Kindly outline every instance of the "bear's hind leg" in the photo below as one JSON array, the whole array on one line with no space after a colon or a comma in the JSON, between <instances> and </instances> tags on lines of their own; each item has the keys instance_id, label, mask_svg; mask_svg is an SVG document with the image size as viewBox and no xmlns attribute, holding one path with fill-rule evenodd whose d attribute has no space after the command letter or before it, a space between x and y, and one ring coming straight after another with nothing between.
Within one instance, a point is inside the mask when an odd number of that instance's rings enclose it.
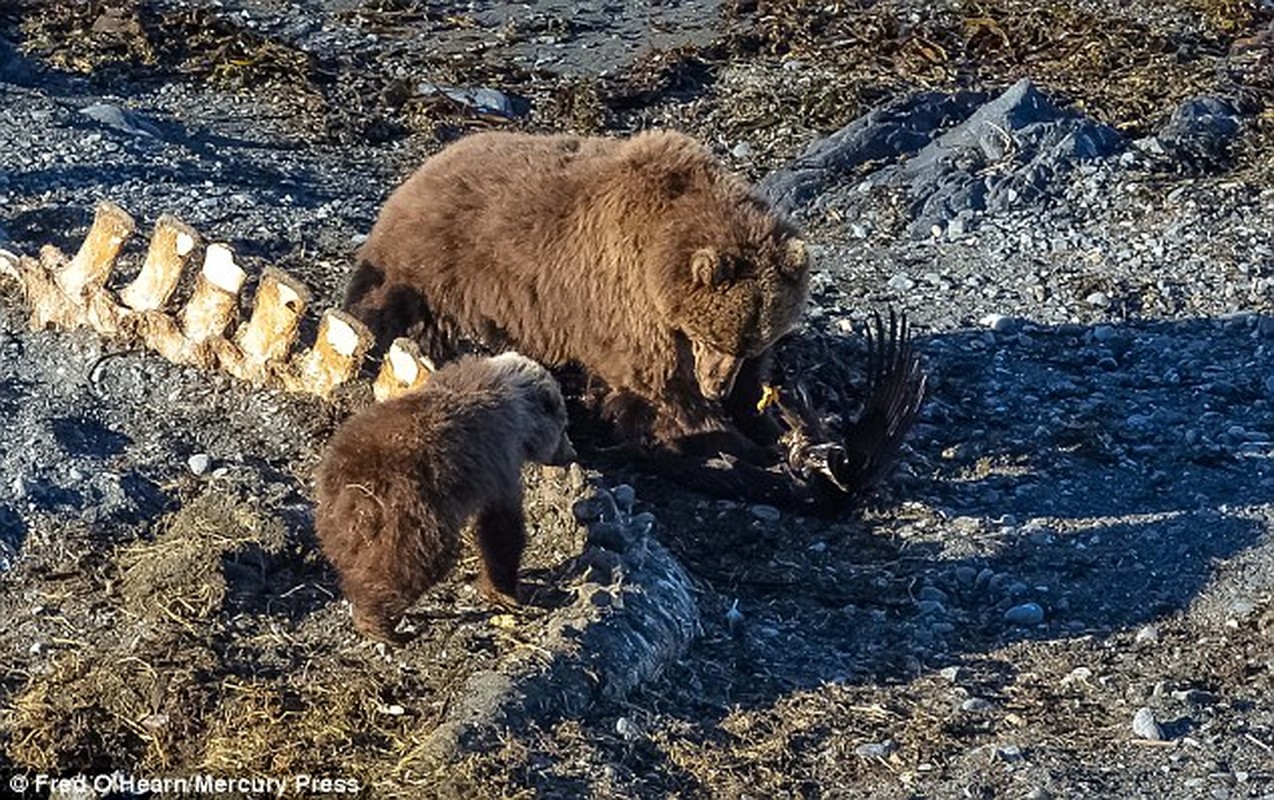
<instances>
[{"instance_id":1,"label":"bear's hind leg","mask_svg":"<svg viewBox=\"0 0 1274 800\"><path fill-rule=\"evenodd\" d=\"M520 495L514 500L501 500L483 509L478 515L475 533L482 560L482 567L479 582L479 592L492 602L502 605L515 606L519 604L518 588L519 584L518 573L526 539L523 514Z\"/></svg>"}]
</instances>

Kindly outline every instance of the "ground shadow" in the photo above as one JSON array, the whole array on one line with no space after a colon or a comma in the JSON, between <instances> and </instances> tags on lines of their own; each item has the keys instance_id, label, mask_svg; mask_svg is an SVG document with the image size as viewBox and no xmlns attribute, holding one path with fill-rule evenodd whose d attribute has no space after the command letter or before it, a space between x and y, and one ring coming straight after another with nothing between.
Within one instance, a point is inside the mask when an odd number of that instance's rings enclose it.
<instances>
[{"instance_id":1,"label":"ground shadow","mask_svg":"<svg viewBox=\"0 0 1274 800\"><path fill-rule=\"evenodd\" d=\"M659 518L661 538L700 582L704 635L660 682L658 691L685 704L672 713L706 732L735 709L768 708L789 694L829 683L895 685L952 664L988 664L996 650L1015 641L1102 637L1148 623L1188 607L1215 579L1217 564L1252 548L1268 535L1264 524L1243 514L1244 507L1274 501L1267 377L1274 372L1274 358L1263 336L1269 320L1252 316L1088 327L1019 325L1013 332L964 331L927 337L922 346L930 374L930 394L901 472L864 513L830 521L756 512L747 504L688 495L660 478L622 472L612 478L636 480L640 498ZM803 363L800 373L817 385L820 366ZM682 771L656 757L675 782ZM601 720L624 711L594 709ZM852 358L858 345L846 341L844 355Z\"/></svg>"}]
</instances>

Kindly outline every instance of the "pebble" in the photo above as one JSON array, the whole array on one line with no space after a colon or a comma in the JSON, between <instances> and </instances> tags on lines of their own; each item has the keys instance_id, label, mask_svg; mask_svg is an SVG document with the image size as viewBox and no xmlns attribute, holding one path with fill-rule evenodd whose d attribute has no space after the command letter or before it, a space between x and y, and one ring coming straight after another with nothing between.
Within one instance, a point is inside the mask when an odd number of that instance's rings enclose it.
<instances>
[{"instance_id":1,"label":"pebble","mask_svg":"<svg viewBox=\"0 0 1274 800\"><path fill-rule=\"evenodd\" d=\"M1015 331L1017 327L1017 321L1012 317L996 313L991 313L982 317L980 320L981 325L988 328L997 333L1011 333Z\"/></svg>"},{"instance_id":2,"label":"pebble","mask_svg":"<svg viewBox=\"0 0 1274 800\"><path fill-rule=\"evenodd\" d=\"M1250 599L1240 598L1231 602L1228 609L1230 614L1240 619L1245 619L1251 616L1255 610L1255 604Z\"/></svg>"},{"instance_id":3,"label":"pebble","mask_svg":"<svg viewBox=\"0 0 1274 800\"><path fill-rule=\"evenodd\" d=\"M1159 638L1159 633L1157 627L1153 625L1146 625L1139 629L1135 637L1135 644L1144 646L1145 645L1156 643Z\"/></svg>"},{"instance_id":4,"label":"pebble","mask_svg":"<svg viewBox=\"0 0 1274 800\"><path fill-rule=\"evenodd\" d=\"M635 501L635 490L631 485L625 484L619 484L612 489L611 493L621 511L625 513L630 513Z\"/></svg>"},{"instance_id":5,"label":"pebble","mask_svg":"<svg viewBox=\"0 0 1274 800\"><path fill-rule=\"evenodd\" d=\"M1017 745L1003 745L996 748L996 756L1001 760L1008 762L1014 762L1022 759L1023 755L1021 750Z\"/></svg>"},{"instance_id":6,"label":"pebble","mask_svg":"<svg viewBox=\"0 0 1274 800\"><path fill-rule=\"evenodd\" d=\"M739 142L732 148L731 153L734 157L743 159L751 156L753 152L753 148L746 142Z\"/></svg>"},{"instance_id":7,"label":"pebble","mask_svg":"<svg viewBox=\"0 0 1274 800\"><path fill-rule=\"evenodd\" d=\"M637 727L625 716L620 716L615 723L615 730L618 735L626 739L630 739L637 735Z\"/></svg>"},{"instance_id":8,"label":"pebble","mask_svg":"<svg viewBox=\"0 0 1274 800\"><path fill-rule=\"evenodd\" d=\"M1040 624L1044 619L1044 610L1038 603L1029 602L1009 608L1004 614L1005 620L1015 625L1022 626L1030 626Z\"/></svg>"},{"instance_id":9,"label":"pebble","mask_svg":"<svg viewBox=\"0 0 1274 800\"><path fill-rule=\"evenodd\" d=\"M758 520L769 523L774 523L779 521L781 517L781 512L776 508L769 505L759 504L751 507L750 512Z\"/></svg>"},{"instance_id":10,"label":"pebble","mask_svg":"<svg viewBox=\"0 0 1274 800\"><path fill-rule=\"evenodd\" d=\"M1103 292L1093 292L1085 297L1085 302L1091 307L1104 309L1110 306L1110 298Z\"/></svg>"},{"instance_id":11,"label":"pebble","mask_svg":"<svg viewBox=\"0 0 1274 800\"><path fill-rule=\"evenodd\" d=\"M915 287L916 282L906 275L901 273L892 277L888 282L888 287L896 291L903 292L909 291Z\"/></svg>"},{"instance_id":12,"label":"pebble","mask_svg":"<svg viewBox=\"0 0 1274 800\"><path fill-rule=\"evenodd\" d=\"M1099 325L1094 328L1092 334L1094 341L1105 343L1115 338L1116 332L1112 326L1106 325Z\"/></svg>"},{"instance_id":13,"label":"pebble","mask_svg":"<svg viewBox=\"0 0 1274 800\"><path fill-rule=\"evenodd\" d=\"M1155 718L1153 710L1147 707L1143 707L1135 713L1132 723L1132 729L1135 735L1143 739L1154 741L1160 741L1164 739L1163 732Z\"/></svg>"},{"instance_id":14,"label":"pebble","mask_svg":"<svg viewBox=\"0 0 1274 800\"><path fill-rule=\"evenodd\" d=\"M206 453L197 453L190 456L187 460L187 465L190 471L196 476L205 474L211 465L211 459Z\"/></svg>"},{"instance_id":15,"label":"pebble","mask_svg":"<svg viewBox=\"0 0 1274 800\"><path fill-rule=\"evenodd\" d=\"M1005 586L1005 591L1008 596L1012 598L1022 597L1030 592L1030 587L1019 581L1014 581Z\"/></svg>"},{"instance_id":16,"label":"pebble","mask_svg":"<svg viewBox=\"0 0 1274 800\"><path fill-rule=\"evenodd\" d=\"M949 597L947 593L936 587L932 586L923 586L917 594L918 599L924 601L932 601L940 603L945 603L949 602Z\"/></svg>"},{"instance_id":17,"label":"pebble","mask_svg":"<svg viewBox=\"0 0 1274 800\"><path fill-rule=\"evenodd\" d=\"M855 754L861 757L868 758L883 758L894 752L897 748L897 744L892 740L886 740L882 742L861 744L855 748Z\"/></svg>"},{"instance_id":18,"label":"pebble","mask_svg":"<svg viewBox=\"0 0 1274 800\"><path fill-rule=\"evenodd\" d=\"M995 705L990 701L984 698L978 697L971 697L962 702L960 709L963 711L973 713L981 713L988 712L994 709Z\"/></svg>"},{"instance_id":19,"label":"pebble","mask_svg":"<svg viewBox=\"0 0 1274 800\"><path fill-rule=\"evenodd\" d=\"M943 603L930 600L923 600L917 603L918 610L921 616L927 616L931 615L940 616L945 615L947 611Z\"/></svg>"}]
</instances>

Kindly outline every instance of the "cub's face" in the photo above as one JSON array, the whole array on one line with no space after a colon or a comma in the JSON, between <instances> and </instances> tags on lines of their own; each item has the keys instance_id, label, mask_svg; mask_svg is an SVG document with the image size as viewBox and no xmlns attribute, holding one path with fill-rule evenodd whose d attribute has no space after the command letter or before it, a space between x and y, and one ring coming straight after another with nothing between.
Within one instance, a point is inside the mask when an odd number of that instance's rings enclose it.
<instances>
[{"instance_id":1,"label":"cub's face","mask_svg":"<svg viewBox=\"0 0 1274 800\"><path fill-rule=\"evenodd\" d=\"M527 409L526 418L528 423L526 446L528 460L547 465L564 466L576 460L576 453L566 431L568 420L566 406L558 385L552 376L541 368L542 375L530 388L526 397Z\"/></svg>"},{"instance_id":2,"label":"cub's face","mask_svg":"<svg viewBox=\"0 0 1274 800\"><path fill-rule=\"evenodd\" d=\"M523 355L510 351L491 358L490 363L505 384L512 389L514 401L518 404L519 428L523 438L523 457L527 460L543 464L563 466L575 460L576 453L566 431L568 420L566 406L557 381L542 365Z\"/></svg>"},{"instance_id":3,"label":"cub's face","mask_svg":"<svg viewBox=\"0 0 1274 800\"><path fill-rule=\"evenodd\" d=\"M714 401L729 395L744 360L764 351L799 322L808 297L809 263L803 240L782 232L756 241L698 248L691 254L689 268L690 282L684 301L679 304L675 324L691 341L696 381L703 396Z\"/></svg>"}]
</instances>

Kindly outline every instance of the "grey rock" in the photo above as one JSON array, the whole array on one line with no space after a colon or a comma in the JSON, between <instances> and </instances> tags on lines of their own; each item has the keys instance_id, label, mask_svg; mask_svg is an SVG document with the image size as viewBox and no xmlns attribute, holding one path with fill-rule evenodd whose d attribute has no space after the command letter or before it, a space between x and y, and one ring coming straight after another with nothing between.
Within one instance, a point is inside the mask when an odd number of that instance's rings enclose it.
<instances>
[{"instance_id":1,"label":"grey rock","mask_svg":"<svg viewBox=\"0 0 1274 800\"><path fill-rule=\"evenodd\" d=\"M98 102L81 109L80 113L112 129L134 136L156 138L160 136L160 132L158 128L139 114L125 109L115 104Z\"/></svg>"},{"instance_id":2,"label":"grey rock","mask_svg":"<svg viewBox=\"0 0 1274 800\"><path fill-rule=\"evenodd\" d=\"M931 600L922 600L917 603L917 608L921 616L943 616L947 614L947 610L943 603Z\"/></svg>"},{"instance_id":3,"label":"grey rock","mask_svg":"<svg viewBox=\"0 0 1274 800\"><path fill-rule=\"evenodd\" d=\"M1135 735L1143 739L1154 741L1161 741L1165 738L1163 732L1155 717L1153 710L1148 707L1143 707L1135 713L1132 723L1132 729Z\"/></svg>"},{"instance_id":4,"label":"grey rock","mask_svg":"<svg viewBox=\"0 0 1274 800\"><path fill-rule=\"evenodd\" d=\"M945 603L950 602L947 593L936 587L932 586L924 586L918 591L917 596L919 600L924 600Z\"/></svg>"},{"instance_id":5,"label":"grey rock","mask_svg":"<svg viewBox=\"0 0 1274 800\"><path fill-rule=\"evenodd\" d=\"M758 189L780 209L790 212L805 206L829 186L867 162L893 160L903 155L916 152L931 142L936 134L954 120L965 118L987 98L983 93L962 92L952 95L937 93L922 93L874 110L827 137L814 142L787 168L770 173L759 184Z\"/></svg>"},{"instance_id":6,"label":"grey rock","mask_svg":"<svg viewBox=\"0 0 1274 800\"><path fill-rule=\"evenodd\" d=\"M490 114L511 119L523 116L527 110L525 101L491 88L482 87L472 88L448 86L423 82L417 85L417 93L423 96L441 95L480 114Z\"/></svg>"},{"instance_id":7,"label":"grey rock","mask_svg":"<svg viewBox=\"0 0 1274 800\"><path fill-rule=\"evenodd\" d=\"M1016 331L1018 326L1017 320L1009 316L996 313L984 315L979 321L981 325L988 328L997 333L1010 334Z\"/></svg>"},{"instance_id":8,"label":"grey rock","mask_svg":"<svg viewBox=\"0 0 1274 800\"><path fill-rule=\"evenodd\" d=\"M750 513L757 519L763 522L770 523L775 523L779 521L781 517L781 512L776 508L772 506L763 504L759 504L750 507Z\"/></svg>"},{"instance_id":9,"label":"grey rock","mask_svg":"<svg viewBox=\"0 0 1274 800\"><path fill-rule=\"evenodd\" d=\"M932 226L951 219L967 219L968 214L1008 209L1046 194L1050 186L1079 162L1109 156L1122 147L1122 137L1112 128L1059 108L1038 91L1029 80L1023 79L993 100L984 104L956 127L940 135L902 165L882 171L882 180L908 186L913 200L913 235L927 235ZM998 174L982 176L981 170L990 165L1000 166Z\"/></svg>"}]
</instances>

